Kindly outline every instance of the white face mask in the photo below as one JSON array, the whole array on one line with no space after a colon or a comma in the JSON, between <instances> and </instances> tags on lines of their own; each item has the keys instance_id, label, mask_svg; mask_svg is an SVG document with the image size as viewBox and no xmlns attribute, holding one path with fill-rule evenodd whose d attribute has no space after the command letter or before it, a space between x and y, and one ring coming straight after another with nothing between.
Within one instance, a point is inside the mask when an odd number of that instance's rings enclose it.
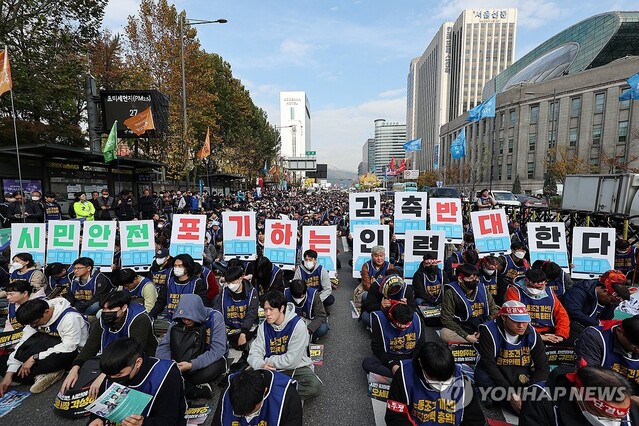
<instances>
[{"instance_id":1,"label":"white face mask","mask_svg":"<svg viewBox=\"0 0 639 426\"><path fill-rule=\"evenodd\" d=\"M40 197L32 197L32 201L39 201L40 199Z\"/></svg>"},{"instance_id":2,"label":"white face mask","mask_svg":"<svg viewBox=\"0 0 639 426\"><path fill-rule=\"evenodd\" d=\"M526 292L532 296L539 296L545 293L545 289L541 289L529 287L526 287Z\"/></svg>"},{"instance_id":3,"label":"white face mask","mask_svg":"<svg viewBox=\"0 0 639 426\"><path fill-rule=\"evenodd\" d=\"M11 266L12 266L13 270L20 270L24 265L22 263L18 262L13 262Z\"/></svg>"},{"instance_id":4,"label":"white face mask","mask_svg":"<svg viewBox=\"0 0 639 426\"><path fill-rule=\"evenodd\" d=\"M226 285L230 291L234 293L236 293L239 291L241 284L242 283L230 283Z\"/></svg>"},{"instance_id":5,"label":"white face mask","mask_svg":"<svg viewBox=\"0 0 639 426\"><path fill-rule=\"evenodd\" d=\"M519 259L523 259L525 256L526 252L520 251L516 251L518 252L514 252L515 257L517 257Z\"/></svg>"},{"instance_id":6,"label":"white face mask","mask_svg":"<svg viewBox=\"0 0 639 426\"><path fill-rule=\"evenodd\" d=\"M487 275L492 276L495 272L495 270L491 270L489 269L483 268L484 273Z\"/></svg>"},{"instance_id":7,"label":"white face mask","mask_svg":"<svg viewBox=\"0 0 639 426\"><path fill-rule=\"evenodd\" d=\"M315 262L313 261L304 261L304 265L306 269L312 270L315 266Z\"/></svg>"},{"instance_id":8,"label":"white face mask","mask_svg":"<svg viewBox=\"0 0 639 426\"><path fill-rule=\"evenodd\" d=\"M164 263L166 260L167 259L163 257L161 258L156 258L155 260L156 264L160 265L164 264Z\"/></svg>"},{"instance_id":9,"label":"white face mask","mask_svg":"<svg viewBox=\"0 0 639 426\"><path fill-rule=\"evenodd\" d=\"M590 425L595 426L621 426L621 419L603 419L596 416L582 409L582 413Z\"/></svg>"},{"instance_id":10,"label":"white face mask","mask_svg":"<svg viewBox=\"0 0 639 426\"><path fill-rule=\"evenodd\" d=\"M297 298L293 297L294 302L299 305L300 304L305 300L305 297L299 298Z\"/></svg>"},{"instance_id":11,"label":"white face mask","mask_svg":"<svg viewBox=\"0 0 639 426\"><path fill-rule=\"evenodd\" d=\"M182 277L185 273L185 268L181 267L175 267L173 271L175 276L178 277Z\"/></svg>"},{"instance_id":12,"label":"white face mask","mask_svg":"<svg viewBox=\"0 0 639 426\"><path fill-rule=\"evenodd\" d=\"M449 378L448 380L442 381L426 378L426 374L424 373L426 383L427 383L434 389L440 392L441 392L451 386L453 382L453 377Z\"/></svg>"}]
</instances>

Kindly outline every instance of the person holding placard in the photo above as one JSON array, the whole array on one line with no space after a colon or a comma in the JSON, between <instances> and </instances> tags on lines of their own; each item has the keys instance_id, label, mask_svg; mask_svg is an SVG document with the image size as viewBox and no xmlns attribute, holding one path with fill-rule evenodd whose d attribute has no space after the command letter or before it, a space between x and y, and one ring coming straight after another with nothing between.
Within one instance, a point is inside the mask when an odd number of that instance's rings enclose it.
<instances>
[{"instance_id":1,"label":"person holding placard","mask_svg":"<svg viewBox=\"0 0 639 426\"><path fill-rule=\"evenodd\" d=\"M325 269L317 262L318 254L315 250L309 249L303 253L303 261L299 268L297 268L294 275L294 279L300 279L306 283L307 287L316 288L319 292L320 299L326 308L334 303L335 299L331 293L332 291L332 286L328 271Z\"/></svg>"},{"instance_id":2,"label":"person holding placard","mask_svg":"<svg viewBox=\"0 0 639 426\"><path fill-rule=\"evenodd\" d=\"M492 255L483 257L479 262L478 265L480 284L484 286L489 294L490 293L495 298L498 290L497 279L500 265L497 257Z\"/></svg>"},{"instance_id":3,"label":"person holding placard","mask_svg":"<svg viewBox=\"0 0 639 426\"><path fill-rule=\"evenodd\" d=\"M510 254L498 257L502 266L501 271L498 275L497 286L497 293L495 300L497 304L503 304L505 294L509 285L511 285L516 277L521 276L531 267L525 258L527 251L526 247L522 242L515 241L510 244L511 252Z\"/></svg>"},{"instance_id":4,"label":"person holding placard","mask_svg":"<svg viewBox=\"0 0 639 426\"><path fill-rule=\"evenodd\" d=\"M155 253L154 260L150 267L147 277L152 280L159 295L162 288L166 287L170 274L173 261L169 254L169 250L166 248L158 248Z\"/></svg>"},{"instance_id":5,"label":"person holding placard","mask_svg":"<svg viewBox=\"0 0 639 426\"><path fill-rule=\"evenodd\" d=\"M441 316L442 328L439 334L445 343L477 343L479 336L479 325L489 321L499 310L493 299L491 294L486 291L485 287L479 285L479 272L475 266L464 264L456 267L457 281L446 284L442 303Z\"/></svg>"}]
</instances>

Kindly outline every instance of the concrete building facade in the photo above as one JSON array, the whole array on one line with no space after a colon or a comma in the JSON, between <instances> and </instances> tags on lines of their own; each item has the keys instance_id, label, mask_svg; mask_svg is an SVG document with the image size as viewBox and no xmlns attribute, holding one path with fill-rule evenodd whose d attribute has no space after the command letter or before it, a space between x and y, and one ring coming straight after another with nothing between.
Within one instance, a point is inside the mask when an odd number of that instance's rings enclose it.
<instances>
[{"instance_id":1,"label":"concrete building facade","mask_svg":"<svg viewBox=\"0 0 639 426\"><path fill-rule=\"evenodd\" d=\"M305 92L301 91L288 91L286 92L280 92L280 112L281 140L279 156L286 158L304 157L306 152L311 150L311 119L309 102Z\"/></svg>"},{"instance_id":2,"label":"concrete building facade","mask_svg":"<svg viewBox=\"0 0 639 426\"><path fill-rule=\"evenodd\" d=\"M385 166L389 165L390 161L394 157L398 162L404 158L404 154L403 145L406 140L406 125L395 122L388 122L384 119L378 119L374 121L375 126L373 146L374 158L372 162L372 168L369 162L369 166L377 176L383 176Z\"/></svg>"}]
</instances>

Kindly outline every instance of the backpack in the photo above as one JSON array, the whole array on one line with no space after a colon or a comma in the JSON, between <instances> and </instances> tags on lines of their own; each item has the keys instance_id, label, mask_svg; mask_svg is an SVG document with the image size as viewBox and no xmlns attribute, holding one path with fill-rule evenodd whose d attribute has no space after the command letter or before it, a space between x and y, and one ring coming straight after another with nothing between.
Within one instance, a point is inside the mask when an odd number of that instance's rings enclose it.
<instances>
[{"instance_id":1,"label":"backpack","mask_svg":"<svg viewBox=\"0 0 639 426\"><path fill-rule=\"evenodd\" d=\"M196 358L200 355L205 352L207 343L206 340L206 330L207 328L205 324L195 325L189 328L183 324L177 323L171 327L170 334L170 346L172 359L177 362L187 362Z\"/></svg>"}]
</instances>

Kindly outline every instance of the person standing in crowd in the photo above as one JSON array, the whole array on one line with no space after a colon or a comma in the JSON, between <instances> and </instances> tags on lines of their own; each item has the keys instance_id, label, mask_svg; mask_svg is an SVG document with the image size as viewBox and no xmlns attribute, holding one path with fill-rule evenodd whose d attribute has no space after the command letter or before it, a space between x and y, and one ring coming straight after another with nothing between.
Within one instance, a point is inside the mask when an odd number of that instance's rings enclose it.
<instances>
[{"instance_id":1,"label":"person standing in crowd","mask_svg":"<svg viewBox=\"0 0 639 426\"><path fill-rule=\"evenodd\" d=\"M80 312L86 315L95 315L100 308L99 303L102 296L113 290L113 286L109 278L102 273L99 268L94 268L94 263L92 259L87 257L81 257L73 262L73 277L69 291L66 295L72 306Z\"/></svg>"},{"instance_id":2,"label":"person standing in crowd","mask_svg":"<svg viewBox=\"0 0 639 426\"><path fill-rule=\"evenodd\" d=\"M185 294L179 301L173 320L157 349L157 357L161 359L171 359L175 361L184 378L185 384L185 391L187 398L211 398L213 394L209 383L218 380L226 369L226 360L225 355L227 348L226 332L222 315L214 309L205 307L200 297L194 294Z\"/></svg>"},{"instance_id":3,"label":"person standing in crowd","mask_svg":"<svg viewBox=\"0 0 639 426\"><path fill-rule=\"evenodd\" d=\"M149 189L144 189L143 194L138 201L138 206L140 214L142 220L148 220L152 219L153 214L156 213L155 200L151 195Z\"/></svg>"},{"instance_id":4,"label":"person standing in crowd","mask_svg":"<svg viewBox=\"0 0 639 426\"><path fill-rule=\"evenodd\" d=\"M100 389L100 393L104 392L112 383L117 383L153 396L153 398L144 408L141 414L135 414L124 419L122 425L168 425L185 426L187 421L184 417L187 407L182 376L176 362L169 360L163 360L145 355L142 346L132 338L124 338L117 340L107 347L100 359L100 371L107 376ZM105 420L92 413L88 426L103 426L107 424Z\"/></svg>"},{"instance_id":5,"label":"person standing in crowd","mask_svg":"<svg viewBox=\"0 0 639 426\"><path fill-rule=\"evenodd\" d=\"M407 426L445 424L464 426L483 426L486 420L479 402L481 395L470 385L471 379L462 365L456 364L451 350L441 342L433 341L419 344L414 351L411 359L402 360L399 364L390 387L386 408L385 421L388 426ZM445 406L439 401L446 401Z\"/></svg>"},{"instance_id":6,"label":"person standing in crowd","mask_svg":"<svg viewBox=\"0 0 639 426\"><path fill-rule=\"evenodd\" d=\"M71 307L68 301L62 298L58 298L48 301L39 298L27 301L18 308L17 315L17 321L21 324L26 324L23 334L14 351L10 354L3 380L0 383L0 397L4 395L11 383L15 380L23 383L32 383L30 393L41 393L61 378L70 366L87 339L89 326L81 314Z\"/></svg>"},{"instance_id":7,"label":"person standing in crowd","mask_svg":"<svg viewBox=\"0 0 639 426\"><path fill-rule=\"evenodd\" d=\"M264 425L295 426L302 426L303 422L302 407L302 402L297 389L297 383L287 375L274 371L259 369L257 370L246 370L229 376L227 388L221 396L213 418L213 426L239 425L243 424Z\"/></svg>"},{"instance_id":8,"label":"person standing in crowd","mask_svg":"<svg viewBox=\"0 0 639 426\"><path fill-rule=\"evenodd\" d=\"M478 211L488 210L492 209L496 205L496 201L492 193L487 189L483 189L480 194L480 196L477 200L476 205Z\"/></svg>"},{"instance_id":9,"label":"person standing in crowd","mask_svg":"<svg viewBox=\"0 0 639 426\"><path fill-rule=\"evenodd\" d=\"M335 300L334 296L332 294L332 286L328 271L325 269L317 262L318 254L315 250L309 249L303 253L303 261L299 268L297 268L294 275L294 279L299 279L305 282L308 287L316 288L319 292L320 298L326 309L333 304Z\"/></svg>"},{"instance_id":10,"label":"person standing in crowd","mask_svg":"<svg viewBox=\"0 0 639 426\"><path fill-rule=\"evenodd\" d=\"M453 343L476 343L479 338L479 325L489 321L499 310L491 295L484 287L479 285L479 272L474 265L462 264L456 268L457 276L457 281L446 284L442 303L441 314L442 329L440 335L444 342Z\"/></svg>"},{"instance_id":11,"label":"person standing in crowd","mask_svg":"<svg viewBox=\"0 0 639 426\"><path fill-rule=\"evenodd\" d=\"M296 315L294 306L287 303L283 293L276 291L269 291L263 299L263 303L266 319L258 328L257 336L249 351L248 362L253 369L265 369L273 371L281 371L298 382L298 391L302 400L313 398L319 395L321 388L321 382L311 368L312 362L308 354L309 336L306 325L300 316Z\"/></svg>"},{"instance_id":12,"label":"person standing in crowd","mask_svg":"<svg viewBox=\"0 0 639 426\"><path fill-rule=\"evenodd\" d=\"M115 209L118 220L123 221L129 221L133 220L137 217L132 195L131 191L127 189L123 189L120 195L117 200L117 205Z\"/></svg>"},{"instance_id":13,"label":"person standing in crowd","mask_svg":"<svg viewBox=\"0 0 639 426\"><path fill-rule=\"evenodd\" d=\"M97 199L96 218L98 220L113 220L115 217L114 202L114 198L109 195L109 190L105 187L101 192L101 196Z\"/></svg>"},{"instance_id":14,"label":"person standing in crowd","mask_svg":"<svg viewBox=\"0 0 639 426\"><path fill-rule=\"evenodd\" d=\"M44 213L44 221L48 222L52 220L62 220L62 210L60 204L56 200L56 194L53 192L46 192L44 195L44 203L41 203L41 207Z\"/></svg>"},{"instance_id":15,"label":"person standing in crowd","mask_svg":"<svg viewBox=\"0 0 639 426\"><path fill-rule=\"evenodd\" d=\"M75 194L77 200L74 202L73 207L75 214L76 218L85 220L90 221L94 220L94 216L96 211L94 206L91 202L87 200L86 193L84 192L79 192Z\"/></svg>"},{"instance_id":16,"label":"person standing in crowd","mask_svg":"<svg viewBox=\"0 0 639 426\"><path fill-rule=\"evenodd\" d=\"M43 216L39 204L31 200L23 199L23 194L21 191L17 191L13 194L14 202L9 207L9 219L14 223L18 223L22 222L29 223L37 223L42 222Z\"/></svg>"},{"instance_id":17,"label":"person standing in crowd","mask_svg":"<svg viewBox=\"0 0 639 426\"><path fill-rule=\"evenodd\" d=\"M29 253L18 253L12 257L11 271L9 281L24 280L26 281L31 285L36 296L44 296L46 287L46 278L43 272L37 268L32 255Z\"/></svg>"}]
</instances>

